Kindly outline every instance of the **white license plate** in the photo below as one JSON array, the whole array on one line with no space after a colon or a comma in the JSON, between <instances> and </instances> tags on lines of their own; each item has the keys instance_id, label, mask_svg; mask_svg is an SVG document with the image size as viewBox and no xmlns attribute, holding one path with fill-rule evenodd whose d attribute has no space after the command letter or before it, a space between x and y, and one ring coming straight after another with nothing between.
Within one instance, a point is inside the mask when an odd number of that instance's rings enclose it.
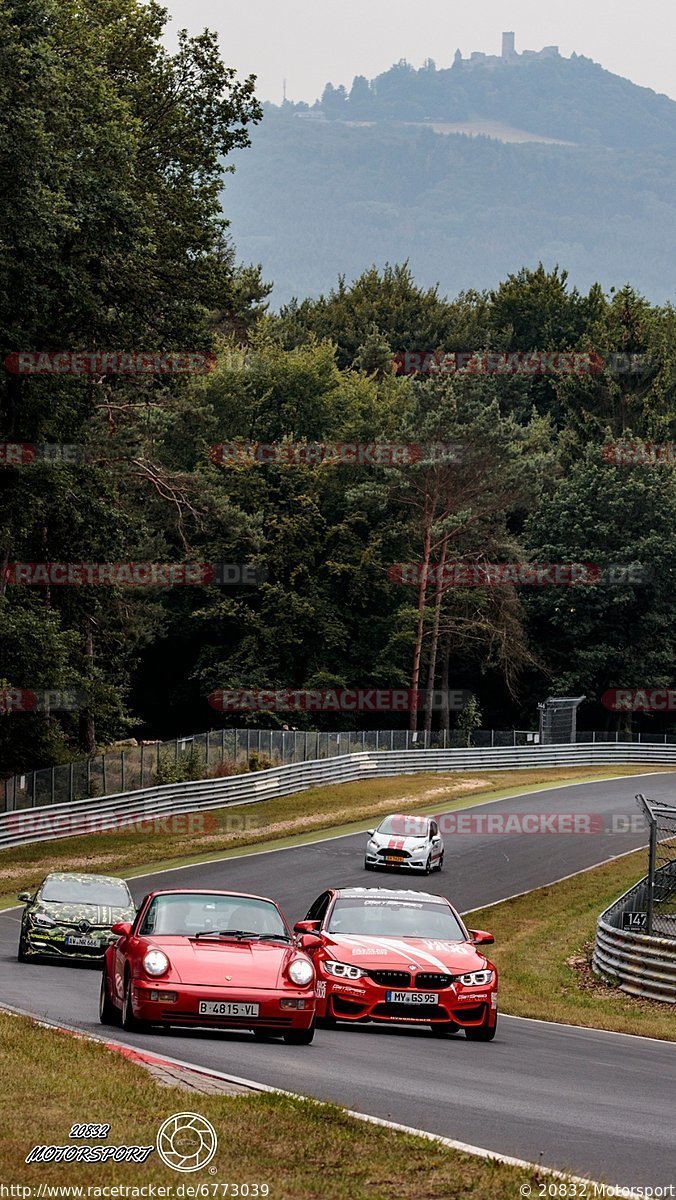
<instances>
[{"instance_id":1,"label":"white license plate","mask_svg":"<svg viewBox=\"0 0 676 1200\"><path fill-rule=\"evenodd\" d=\"M216 1002L200 1001L198 1011L200 1015L204 1015L230 1017L257 1017L259 1014L259 1003L237 1002Z\"/></svg>"},{"instance_id":2,"label":"white license plate","mask_svg":"<svg viewBox=\"0 0 676 1200\"><path fill-rule=\"evenodd\" d=\"M100 939L91 937L68 935L65 940L67 946L77 946L89 948L100 948L101 943Z\"/></svg>"},{"instance_id":3,"label":"white license plate","mask_svg":"<svg viewBox=\"0 0 676 1200\"><path fill-rule=\"evenodd\" d=\"M386 994L386 1000L390 1003L417 1005L437 1005L439 1000L439 994L423 992L397 991L388 991Z\"/></svg>"}]
</instances>

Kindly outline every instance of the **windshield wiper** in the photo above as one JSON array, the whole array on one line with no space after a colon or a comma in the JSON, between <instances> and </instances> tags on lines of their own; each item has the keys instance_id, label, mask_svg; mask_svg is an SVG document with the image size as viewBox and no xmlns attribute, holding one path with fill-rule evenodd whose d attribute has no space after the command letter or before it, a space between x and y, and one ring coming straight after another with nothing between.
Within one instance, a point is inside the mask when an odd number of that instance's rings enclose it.
<instances>
[{"instance_id":1,"label":"windshield wiper","mask_svg":"<svg viewBox=\"0 0 676 1200\"><path fill-rule=\"evenodd\" d=\"M266 941L280 941L289 942L289 936L281 934L264 934L252 931L242 930L207 930L201 931L194 935L196 939L210 937L233 938L237 940Z\"/></svg>"}]
</instances>

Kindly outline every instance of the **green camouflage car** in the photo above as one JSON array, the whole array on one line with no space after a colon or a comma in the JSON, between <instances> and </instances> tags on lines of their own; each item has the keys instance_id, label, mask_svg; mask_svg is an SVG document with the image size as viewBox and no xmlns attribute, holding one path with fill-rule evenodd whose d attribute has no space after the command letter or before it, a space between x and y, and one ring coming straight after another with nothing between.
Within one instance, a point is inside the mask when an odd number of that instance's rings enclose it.
<instances>
[{"instance_id":1,"label":"green camouflage car","mask_svg":"<svg viewBox=\"0 0 676 1200\"><path fill-rule=\"evenodd\" d=\"M121 879L92 874L72 873L51 873L43 881L34 896L22 891L18 897L25 905L21 926L17 958L22 962L32 959L49 957L85 961L102 960L107 947L115 938L111 931L112 924L121 921L133 921L136 909L126 883Z\"/></svg>"}]
</instances>

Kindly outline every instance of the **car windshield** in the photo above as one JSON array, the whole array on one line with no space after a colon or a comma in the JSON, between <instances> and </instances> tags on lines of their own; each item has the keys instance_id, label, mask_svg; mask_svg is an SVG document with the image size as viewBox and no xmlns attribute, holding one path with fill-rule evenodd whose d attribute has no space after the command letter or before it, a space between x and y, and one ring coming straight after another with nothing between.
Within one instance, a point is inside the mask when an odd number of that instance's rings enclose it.
<instances>
[{"instance_id":1,"label":"car windshield","mask_svg":"<svg viewBox=\"0 0 676 1200\"><path fill-rule=\"evenodd\" d=\"M331 914L327 928L329 933L405 938L429 938L457 942L466 940L466 934L449 906L432 901L391 898L364 898L346 897L337 899Z\"/></svg>"},{"instance_id":2,"label":"car windshield","mask_svg":"<svg viewBox=\"0 0 676 1200\"><path fill-rule=\"evenodd\" d=\"M428 820L424 817L396 815L385 818L376 831L381 834L403 837L426 837L428 833Z\"/></svg>"},{"instance_id":3,"label":"car windshield","mask_svg":"<svg viewBox=\"0 0 676 1200\"><path fill-rule=\"evenodd\" d=\"M150 902L139 930L139 934L195 936L201 934L230 932L249 933L257 937L272 937L289 939L289 934L279 911L272 902L260 899L204 893L177 894L158 895Z\"/></svg>"},{"instance_id":4,"label":"car windshield","mask_svg":"<svg viewBox=\"0 0 676 1200\"><path fill-rule=\"evenodd\" d=\"M46 879L40 893L40 900L68 904L89 904L123 908L133 907L133 902L126 885L120 880L70 878L72 879Z\"/></svg>"}]
</instances>

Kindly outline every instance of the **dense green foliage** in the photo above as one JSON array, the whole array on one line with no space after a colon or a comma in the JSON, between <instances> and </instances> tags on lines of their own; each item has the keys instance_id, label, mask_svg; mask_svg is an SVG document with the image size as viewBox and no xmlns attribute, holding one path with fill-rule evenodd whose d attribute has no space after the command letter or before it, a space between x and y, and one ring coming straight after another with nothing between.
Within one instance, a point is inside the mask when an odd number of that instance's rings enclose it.
<instances>
[{"instance_id":1,"label":"dense green foliage","mask_svg":"<svg viewBox=\"0 0 676 1200\"><path fill-rule=\"evenodd\" d=\"M219 205L223 158L245 142L260 113L250 80L241 83L221 64L213 37L182 38L174 58L162 48L163 12L131 0L14 0L0 4L0 85L6 105L0 127L0 169L6 201L0 217L0 329L3 357L20 350L214 351L217 369L202 376L106 375L25 377L5 370L0 381L1 441L78 444L82 460L1 468L0 562L155 562L250 563L267 572L258 586L28 587L0 579L0 684L22 689L83 687L87 704L79 713L0 715L0 766L8 771L68 759L132 731L166 737L228 723L334 727L393 725L392 715L219 714L206 699L217 688L415 687L472 693L460 722L468 737L480 716L486 726L533 723L536 702L559 688L588 694L587 726L617 721L597 703L605 688L669 684L674 660L673 583L676 566L676 491L673 465L615 467L603 457L609 438L676 439L674 311L649 304L628 287L608 297L597 284L580 293L560 270L518 270L492 291L468 290L451 300L418 282L407 265L368 270L355 281L269 315L259 270L237 268ZM524 561L630 563L652 568L651 580L568 588L409 586L392 580L394 563ZM583 351L639 355L639 371L618 373L610 364L595 373L395 375L393 352L417 350ZM387 443L460 448L447 460L427 452L406 466L221 462L210 448L233 440L266 443ZM452 724L459 718L443 708L417 713L420 725ZM268 119L280 156L297 127ZM293 179L294 195L312 195L313 179ZM328 158L313 166L314 183L323 182ZM348 187L332 162L336 195ZM412 166L389 164L399 182ZM439 164L439 187L454 182ZM312 230L296 222L311 250ZM371 161L375 189L381 168Z\"/></svg>"}]
</instances>

